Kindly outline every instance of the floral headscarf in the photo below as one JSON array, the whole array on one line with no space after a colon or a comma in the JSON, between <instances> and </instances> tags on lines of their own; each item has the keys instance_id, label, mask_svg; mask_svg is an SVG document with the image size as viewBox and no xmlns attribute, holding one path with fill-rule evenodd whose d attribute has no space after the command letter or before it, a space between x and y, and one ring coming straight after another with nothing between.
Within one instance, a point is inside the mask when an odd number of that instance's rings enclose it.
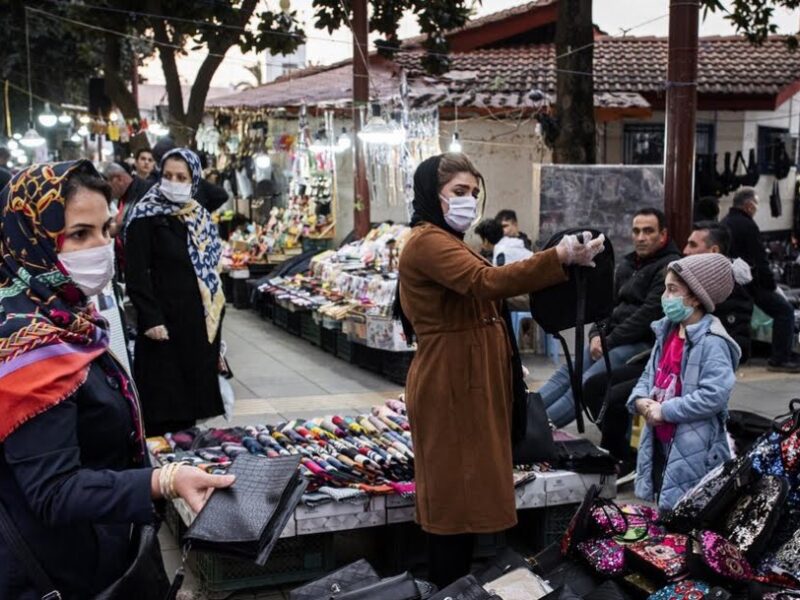
<instances>
[{"instance_id":1,"label":"floral headscarf","mask_svg":"<svg viewBox=\"0 0 800 600\"><path fill-rule=\"evenodd\" d=\"M162 215L176 216L186 225L188 232L187 241L189 254L197 279L203 305L209 344L213 342L218 330L225 299L218 271L222 250L222 246L216 226L207 210L194 200L183 206L169 201L161 192L159 181L133 208L131 214L126 223L126 230L136 219ZM165 162L171 158L179 158L185 161L189 167L192 179L192 199L196 195L202 174L201 164L198 156L192 151L186 148L176 148L166 153L159 164L162 174Z\"/></svg>"},{"instance_id":2,"label":"floral headscarf","mask_svg":"<svg viewBox=\"0 0 800 600\"><path fill-rule=\"evenodd\" d=\"M78 169L95 170L88 161L76 161L32 166L16 174L0 194L0 391L0 443L23 423L73 394L87 379L90 362L106 351L108 344L105 322L71 281L57 259L57 242L65 227L65 208L64 187L70 175Z\"/></svg>"}]
</instances>

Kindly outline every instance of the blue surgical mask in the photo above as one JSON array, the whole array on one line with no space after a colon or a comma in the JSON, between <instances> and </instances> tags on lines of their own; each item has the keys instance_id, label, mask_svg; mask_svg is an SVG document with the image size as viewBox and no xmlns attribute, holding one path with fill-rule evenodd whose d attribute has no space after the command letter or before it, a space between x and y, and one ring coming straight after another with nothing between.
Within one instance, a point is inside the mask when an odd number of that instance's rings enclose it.
<instances>
[{"instance_id":1,"label":"blue surgical mask","mask_svg":"<svg viewBox=\"0 0 800 600\"><path fill-rule=\"evenodd\" d=\"M694 307L685 305L681 296L671 297L666 297L662 296L661 300L663 312L668 319L674 323L681 323L691 316L695 309Z\"/></svg>"}]
</instances>

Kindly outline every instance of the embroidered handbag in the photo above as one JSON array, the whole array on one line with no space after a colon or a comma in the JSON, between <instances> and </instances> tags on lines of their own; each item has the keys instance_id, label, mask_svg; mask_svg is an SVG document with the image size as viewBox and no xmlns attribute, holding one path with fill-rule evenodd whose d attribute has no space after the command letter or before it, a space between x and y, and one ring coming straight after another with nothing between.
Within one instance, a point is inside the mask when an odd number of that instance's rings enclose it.
<instances>
[{"instance_id":1,"label":"embroidered handbag","mask_svg":"<svg viewBox=\"0 0 800 600\"><path fill-rule=\"evenodd\" d=\"M623 546L617 542L609 538L596 538L582 542L577 545L577 551L582 557L599 575L607 577L613 577L621 575L624 571L625 567L625 554Z\"/></svg>"},{"instance_id":2,"label":"embroidered handbag","mask_svg":"<svg viewBox=\"0 0 800 600\"><path fill-rule=\"evenodd\" d=\"M752 481L753 474L750 454L724 463L713 469L679 499L672 511L665 516L663 520L669 531L691 532L694 528L711 525L720 514L724 512L736 498L741 490Z\"/></svg>"},{"instance_id":3,"label":"embroidered handbag","mask_svg":"<svg viewBox=\"0 0 800 600\"><path fill-rule=\"evenodd\" d=\"M591 522L591 516L595 501L599 498L600 488L596 485L592 485L587 492L577 511L573 516L561 540L561 553L565 556L577 547L577 544L585 540L590 536Z\"/></svg>"},{"instance_id":4,"label":"embroidered handbag","mask_svg":"<svg viewBox=\"0 0 800 600\"><path fill-rule=\"evenodd\" d=\"M633 504L613 504L609 506L595 507L592 512L592 519L595 528L601 535L613 537L617 542L624 543L636 542L647 538L661 536L667 532L657 525L658 513L656 509L645 505Z\"/></svg>"},{"instance_id":5,"label":"embroidered handbag","mask_svg":"<svg viewBox=\"0 0 800 600\"><path fill-rule=\"evenodd\" d=\"M647 600L727 600L732 595L721 587L713 587L703 581L691 579L686 579L665 587L650 596Z\"/></svg>"},{"instance_id":6,"label":"embroidered handbag","mask_svg":"<svg viewBox=\"0 0 800 600\"><path fill-rule=\"evenodd\" d=\"M688 560L690 571L694 576L712 581L728 582L745 582L753 580L755 574L751 566L742 552L734 545L716 532L705 530L694 535Z\"/></svg>"},{"instance_id":7,"label":"embroidered handbag","mask_svg":"<svg viewBox=\"0 0 800 600\"><path fill-rule=\"evenodd\" d=\"M786 589L788 590L783 590L766 594L763 596L762 600L800 600L800 590L790 590Z\"/></svg>"},{"instance_id":8,"label":"embroidered handbag","mask_svg":"<svg viewBox=\"0 0 800 600\"><path fill-rule=\"evenodd\" d=\"M764 562L764 566L774 573L790 577L800 585L800 529L798 529L790 539L786 542L773 554L765 558Z\"/></svg>"},{"instance_id":9,"label":"embroidered handbag","mask_svg":"<svg viewBox=\"0 0 800 600\"><path fill-rule=\"evenodd\" d=\"M773 476L765 476L753 484L745 494L741 495L727 515L720 530L724 537L751 559L760 556L770 539L781 517L788 492L788 484L785 479Z\"/></svg>"},{"instance_id":10,"label":"embroidered handbag","mask_svg":"<svg viewBox=\"0 0 800 600\"><path fill-rule=\"evenodd\" d=\"M687 535L670 533L660 538L656 538L645 540L631 544L625 547L629 568L636 570L653 580L669 582L677 579L684 574L687 568L686 556L688 539Z\"/></svg>"}]
</instances>

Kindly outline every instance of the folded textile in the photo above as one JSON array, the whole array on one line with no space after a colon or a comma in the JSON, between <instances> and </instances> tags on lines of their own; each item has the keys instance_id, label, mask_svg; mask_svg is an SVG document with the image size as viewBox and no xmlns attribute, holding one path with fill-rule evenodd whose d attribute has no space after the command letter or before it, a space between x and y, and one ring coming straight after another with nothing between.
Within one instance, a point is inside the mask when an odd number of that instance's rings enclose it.
<instances>
[{"instance_id":1,"label":"folded textile","mask_svg":"<svg viewBox=\"0 0 800 600\"><path fill-rule=\"evenodd\" d=\"M337 502L354 503L354 504L367 502L369 498L368 494L363 490L351 488L335 488L327 486L322 486L317 491L330 497Z\"/></svg>"},{"instance_id":2,"label":"folded textile","mask_svg":"<svg viewBox=\"0 0 800 600\"><path fill-rule=\"evenodd\" d=\"M186 533L184 540L190 542L193 549L225 553L249 558L263 566L306 489L308 483L302 480L298 474L299 456L267 458L244 453L236 456L228 473L236 476L236 482L229 488L215 490Z\"/></svg>"}]
</instances>

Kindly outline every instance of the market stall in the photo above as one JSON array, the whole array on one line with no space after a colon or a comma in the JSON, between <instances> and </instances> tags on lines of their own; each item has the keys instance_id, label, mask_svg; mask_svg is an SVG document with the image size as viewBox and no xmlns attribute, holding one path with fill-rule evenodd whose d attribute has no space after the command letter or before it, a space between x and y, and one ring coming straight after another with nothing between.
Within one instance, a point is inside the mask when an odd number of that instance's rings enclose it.
<instances>
[{"instance_id":1,"label":"market stall","mask_svg":"<svg viewBox=\"0 0 800 600\"><path fill-rule=\"evenodd\" d=\"M414 517L414 495L413 444L403 401L392 398L365 415L347 416L335 415L280 423L208 430L194 429L147 440L154 462L162 465L177 461L195 465L212 473L225 473L237 456L243 454L273 457L296 455L300 457L299 471L308 484L301 502L280 535L281 540L265 566L259 567L244 561L198 553L191 562L210 591L220 591L309 579L332 567L332 543L320 539L335 533L410 523ZM560 534L576 505L593 485L601 486L606 496L614 497L617 485L609 467L594 473L560 469L555 463L519 466L514 474L518 509L539 509L550 517L543 529L551 536L542 540L542 544ZM181 499L170 504L168 522L176 535L182 535L195 517ZM307 552L313 547L316 557L306 569L281 569L288 559ZM585 443L560 433L557 438L565 448ZM230 577L230 569L235 569L240 577Z\"/></svg>"}]
</instances>

